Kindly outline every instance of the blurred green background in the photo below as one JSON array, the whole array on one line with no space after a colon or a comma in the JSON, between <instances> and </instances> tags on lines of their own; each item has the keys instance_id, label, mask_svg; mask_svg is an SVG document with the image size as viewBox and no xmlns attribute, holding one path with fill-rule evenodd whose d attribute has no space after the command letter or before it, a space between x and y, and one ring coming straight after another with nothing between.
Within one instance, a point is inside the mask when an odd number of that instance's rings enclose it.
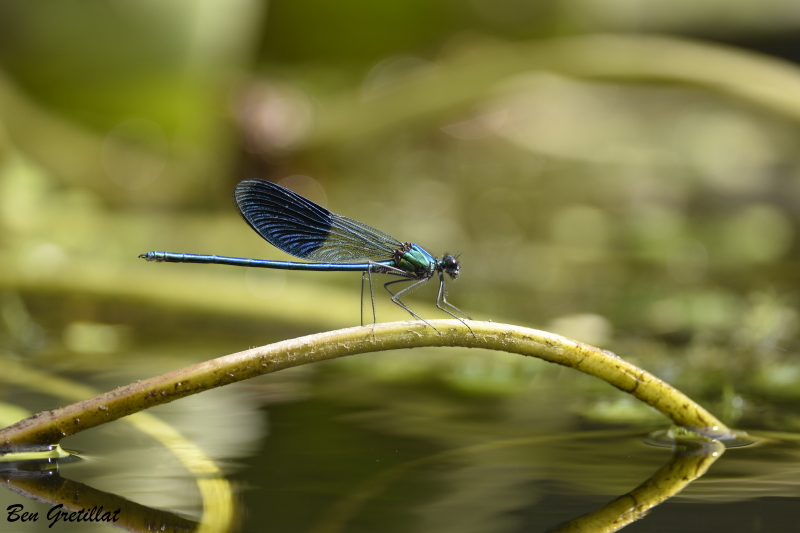
<instances>
[{"instance_id":1,"label":"blurred green background","mask_svg":"<svg viewBox=\"0 0 800 533\"><path fill-rule=\"evenodd\" d=\"M149 250L282 258L239 219L230 199L236 181L255 176L283 183L339 212L441 254L462 252L463 275L449 286L450 300L477 319L512 322L547 329L616 351L669 379L700 387L710 395L798 395L797 324L800 78L795 30L800 15L786 3L720 2L658 2L504 1L374 3L161 1L51 2L0 3L0 249L6 348L27 353L112 352L162 337L181 345L252 328L299 333L358 324L358 278L352 275L254 271L218 266L146 264L135 256ZM418 291L416 307L430 317L433 292ZM382 300L378 310L381 321L405 316Z\"/></svg>"},{"instance_id":2,"label":"blurred green background","mask_svg":"<svg viewBox=\"0 0 800 533\"><path fill-rule=\"evenodd\" d=\"M260 239L238 216L230 196L238 180L255 177L281 182L331 209L440 254L461 253L462 277L448 284L448 299L473 317L546 329L613 351L691 394L732 426L800 430L798 336L800 161L800 11L788 1L502 0L371 2L160 0L60 1L0 2L0 266L3 354L62 372L127 368L126 376L147 377L157 371L298 335L359 324L359 275L272 272L221 266L145 263L136 255L152 250L282 259L287 257ZM460 394L512 398L532 388L541 372L576 390L594 390L592 382L513 358L456 350L360 358L339 364L337 372L364 372L390 381L431 380ZM621 421L633 415L615 392L602 389L612 400L580 406L583 419ZM408 300L424 317L437 318L432 283ZM378 291L378 320L408 319Z\"/></svg>"}]
</instances>

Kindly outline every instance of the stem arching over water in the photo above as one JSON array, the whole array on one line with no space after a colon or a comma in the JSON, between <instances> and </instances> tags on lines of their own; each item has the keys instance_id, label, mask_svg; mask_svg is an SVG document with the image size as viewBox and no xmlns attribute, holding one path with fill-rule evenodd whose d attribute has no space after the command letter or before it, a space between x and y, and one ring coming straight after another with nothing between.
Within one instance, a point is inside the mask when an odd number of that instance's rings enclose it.
<instances>
[{"instance_id":1,"label":"stem arching over water","mask_svg":"<svg viewBox=\"0 0 800 533\"><path fill-rule=\"evenodd\" d=\"M0 453L13 452L17 444L55 444L65 437L110 421L200 392L253 377L300 365L356 354L408 348L452 346L504 351L537 358L576 369L599 378L647 403L671 419L675 424L712 438L723 439L734 437L734 433L715 417L682 393L649 373L625 361L614 354L552 333L511 325L488 322L469 321L473 334L458 320L430 320L438 332L420 322L395 322L337 330L284 341L217 358L132 384L62 408L38 414L0 430Z\"/></svg>"}]
</instances>

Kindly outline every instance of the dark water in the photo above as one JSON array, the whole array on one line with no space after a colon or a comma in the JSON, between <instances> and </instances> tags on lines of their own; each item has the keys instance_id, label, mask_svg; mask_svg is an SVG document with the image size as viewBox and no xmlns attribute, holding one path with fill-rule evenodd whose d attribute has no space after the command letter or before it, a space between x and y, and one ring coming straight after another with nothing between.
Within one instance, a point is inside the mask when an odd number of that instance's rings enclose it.
<instances>
[{"instance_id":1,"label":"dark water","mask_svg":"<svg viewBox=\"0 0 800 533\"><path fill-rule=\"evenodd\" d=\"M221 467L221 476L193 476L173 453L122 420L64 440L64 447L77 450L81 459L60 463L59 477L81 484L67 487L67 494L93 494L109 508L122 508L128 519L141 515L192 531L204 516L202 490L197 479L216 480L204 517L224 515L233 521L233 530L296 532L529 532L548 531L598 509L646 482L674 458L671 449L646 444L649 433L665 424L611 424L588 420L585 406L615 398L614 392L584 392L580 397L568 391L575 377L552 366L532 362L528 386L509 395L468 392L436 379L408 375L404 370L425 359L443 364L452 356L420 351L350 359L295 369L191 397L154 410L153 414L169 422ZM701 476L641 519L627 526L628 531L800 531L800 447L794 435L761 434L767 438L751 446L728 450ZM47 513L54 502L39 503L20 493L19 479L0 492L0 506L19 504L41 516L37 522L4 522L2 531L48 531ZM112 531L108 525L58 522L50 531ZM123 380L124 369L95 376L97 385ZM44 402L44 396L30 393L31 404ZM476 356L492 360L489 353Z\"/></svg>"}]
</instances>

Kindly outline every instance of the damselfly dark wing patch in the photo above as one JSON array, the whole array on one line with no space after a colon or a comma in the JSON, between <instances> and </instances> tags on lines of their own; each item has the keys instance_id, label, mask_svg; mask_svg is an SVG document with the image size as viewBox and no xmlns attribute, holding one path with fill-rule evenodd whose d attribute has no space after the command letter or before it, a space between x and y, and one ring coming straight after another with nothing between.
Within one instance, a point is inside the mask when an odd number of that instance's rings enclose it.
<instances>
[{"instance_id":1,"label":"damselfly dark wing patch","mask_svg":"<svg viewBox=\"0 0 800 533\"><path fill-rule=\"evenodd\" d=\"M240 182L235 189L234 198L240 213L252 228L272 245L296 257L319 262L357 262L365 260L380 261L391 259L394 252L402 247L402 243L388 235L367 225L336 214L285 188L267 181L254 179Z\"/></svg>"}]
</instances>

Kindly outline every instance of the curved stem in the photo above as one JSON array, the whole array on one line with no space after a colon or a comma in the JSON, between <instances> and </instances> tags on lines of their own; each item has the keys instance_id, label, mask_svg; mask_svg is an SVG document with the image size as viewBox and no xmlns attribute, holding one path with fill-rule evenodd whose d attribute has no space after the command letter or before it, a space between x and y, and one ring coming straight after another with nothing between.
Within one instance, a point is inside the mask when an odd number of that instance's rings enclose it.
<instances>
[{"instance_id":1,"label":"curved stem","mask_svg":"<svg viewBox=\"0 0 800 533\"><path fill-rule=\"evenodd\" d=\"M456 346L504 351L538 358L572 368L597 377L645 402L669 417L676 424L709 437L718 439L733 438L733 433L720 421L682 393L645 371L623 360L614 354L554 334L512 325L483 322L469 322L474 335L458 320L436 320L430 322L439 332L419 322L397 322L351 328L316 334L252 349L218 358L135 383L57 410L41 413L0 430L0 453L12 452L20 444L55 444L65 437L110 421L199 392L257 376L296 366L355 354L407 348Z\"/></svg>"}]
</instances>

